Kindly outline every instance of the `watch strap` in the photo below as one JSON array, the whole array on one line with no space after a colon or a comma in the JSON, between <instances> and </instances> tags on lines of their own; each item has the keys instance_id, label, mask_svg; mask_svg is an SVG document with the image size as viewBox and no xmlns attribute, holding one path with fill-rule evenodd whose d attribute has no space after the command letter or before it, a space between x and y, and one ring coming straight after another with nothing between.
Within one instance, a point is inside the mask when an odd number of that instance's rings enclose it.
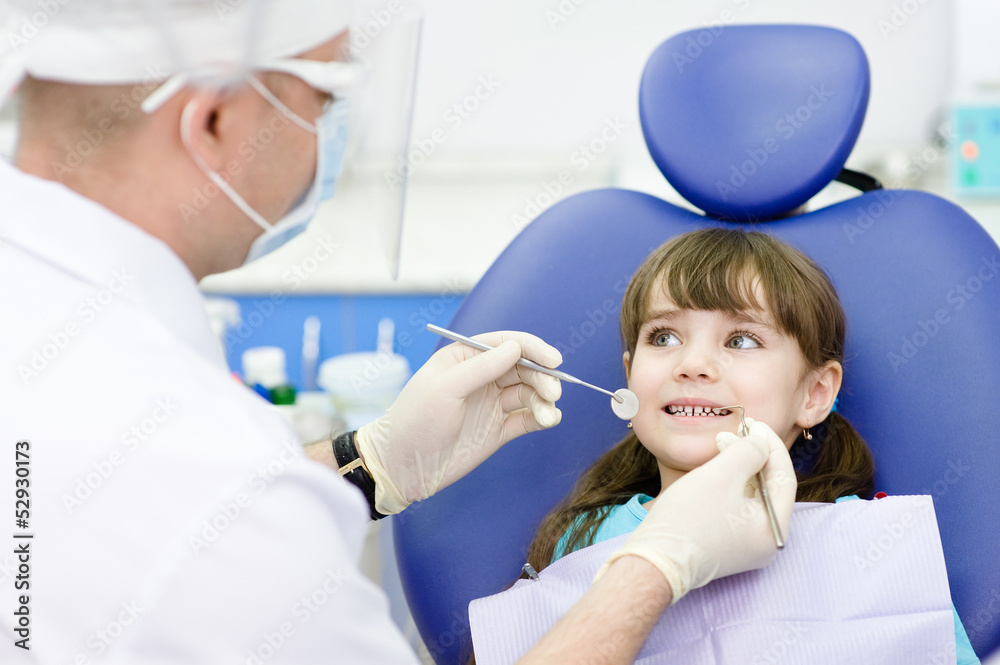
<instances>
[{"instance_id":1,"label":"watch strap","mask_svg":"<svg viewBox=\"0 0 1000 665\"><path fill-rule=\"evenodd\" d=\"M332 438L333 451L338 467L338 473L361 490L368 502L372 520L376 520L386 516L375 509L375 482L359 454L355 442L355 431L349 431Z\"/></svg>"}]
</instances>

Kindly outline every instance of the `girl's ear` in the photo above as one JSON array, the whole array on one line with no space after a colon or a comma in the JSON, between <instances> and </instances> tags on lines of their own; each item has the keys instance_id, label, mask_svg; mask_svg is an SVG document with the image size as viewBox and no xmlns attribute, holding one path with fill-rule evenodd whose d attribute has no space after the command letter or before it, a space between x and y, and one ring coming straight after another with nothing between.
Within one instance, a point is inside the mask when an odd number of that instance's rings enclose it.
<instances>
[{"instance_id":1,"label":"girl's ear","mask_svg":"<svg viewBox=\"0 0 1000 665\"><path fill-rule=\"evenodd\" d=\"M807 383L807 390L802 408L796 423L797 427L809 428L825 420L829 414L842 384L843 372L841 364L836 361L830 361L820 369L809 373L806 379Z\"/></svg>"},{"instance_id":2,"label":"girl's ear","mask_svg":"<svg viewBox=\"0 0 1000 665\"><path fill-rule=\"evenodd\" d=\"M630 355L628 351L623 352L623 363L626 373L626 380L630 379Z\"/></svg>"}]
</instances>

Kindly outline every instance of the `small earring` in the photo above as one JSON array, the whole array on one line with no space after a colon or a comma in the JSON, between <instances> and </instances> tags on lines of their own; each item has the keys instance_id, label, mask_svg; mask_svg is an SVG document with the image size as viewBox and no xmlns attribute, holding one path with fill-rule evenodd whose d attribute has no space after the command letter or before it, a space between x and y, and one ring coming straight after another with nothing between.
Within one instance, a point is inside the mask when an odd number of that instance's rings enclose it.
<instances>
[{"instance_id":1,"label":"small earring","mask_svg":"<svg viewBox=\"0 0 1000 665\"><path fill-rule=\"evenodd\" d=\"M627 428L631 430L632 428L633 430L633 424L631 420L630 420L627 425Z\"/></svg>"},{"instance_id":2,"label":"small earring","mask_svg":"<svg viewBox=\"0 0 1000 665\"><path fill-rule=\"evenodd\" d=\"M808 428L803 428L802 432L805 439L810 441L813 439L813 435L811 433Z\"/></svg>"}]
</instances>

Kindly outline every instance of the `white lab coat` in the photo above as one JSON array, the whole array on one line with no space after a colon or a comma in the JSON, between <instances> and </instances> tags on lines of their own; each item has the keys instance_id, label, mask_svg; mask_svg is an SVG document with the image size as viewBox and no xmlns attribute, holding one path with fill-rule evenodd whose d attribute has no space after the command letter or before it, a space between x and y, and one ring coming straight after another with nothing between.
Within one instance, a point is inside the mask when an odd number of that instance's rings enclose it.
<instances>
[{"instance_id":1,"label":"white lab coat","mask_svg":"<svg viewBox=\"0 0 1000 665\"><path fill-rule=\"evenodd\" d=\"M360 574L357 564L368 519L362 494L330 470L305 458L291 428L258 397L231 377L207 321L199 291L187 268L164 244L100 206L58 184L32 177L0 162L0 516L0 649L0 661L61 665L97 663L414 663L417 659L391 621L384 593ZM15 442L30 441L30 517L26 529L14 522ZM30 651L15 647L16 612L21 594L29 595ZM30 534L28 589L15 590L18 572L15 534Z\"/></svg>"}]
</instances>

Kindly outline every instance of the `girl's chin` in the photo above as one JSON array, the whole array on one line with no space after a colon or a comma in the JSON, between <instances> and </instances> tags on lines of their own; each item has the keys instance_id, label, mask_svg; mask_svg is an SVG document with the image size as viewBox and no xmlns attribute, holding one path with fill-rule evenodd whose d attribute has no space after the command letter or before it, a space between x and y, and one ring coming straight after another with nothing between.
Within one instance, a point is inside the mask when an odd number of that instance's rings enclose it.
<instances>
[{"instance_id":1,"label":"girl's chin","mask_svg":"<svg viewBox=\"0 0 1000 665\"><path fill-rule=\"evenodd\" d=\"M702 465L715 457L719 452L713 438L710 444L699 445L695 447L687 447L679 448L674 445L650 450L657 459L661 467L665 467L680 473L685 473Z\"/></svg>"}]
</instances>

